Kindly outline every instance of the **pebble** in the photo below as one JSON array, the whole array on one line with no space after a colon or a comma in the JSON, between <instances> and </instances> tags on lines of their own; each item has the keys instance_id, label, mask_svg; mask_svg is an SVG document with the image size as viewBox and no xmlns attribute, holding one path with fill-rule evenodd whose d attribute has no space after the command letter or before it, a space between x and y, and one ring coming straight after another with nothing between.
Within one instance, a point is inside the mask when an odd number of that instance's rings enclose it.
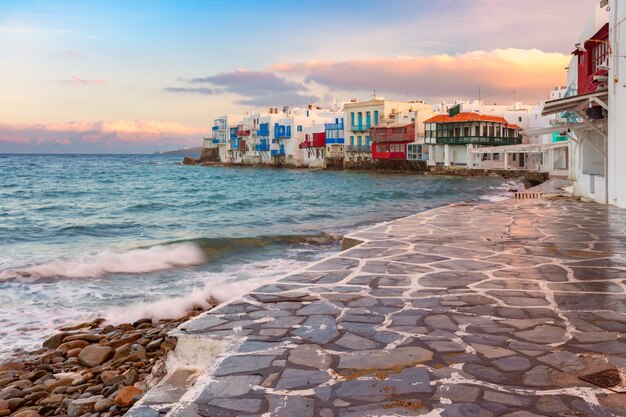
<instances>
[{"instance_id":1,"label":"pebble","mask_svg":"<svg viewBox=\"0 0 626 417\"><path fill-rule=\"evenodd\" d=\"M44 350L35 356L0 364L0 417L33 417L65 415L69 417L89 416L114 417L123 415L148 389L157 384L164 375L164 357L167 352L175 348L177 339L165 335L191 316L187 315L177 320L154 322L148 318L115 326L109 325L99 328L102 320L64 327L43 342Z\"/></svg>"}]
</instances>

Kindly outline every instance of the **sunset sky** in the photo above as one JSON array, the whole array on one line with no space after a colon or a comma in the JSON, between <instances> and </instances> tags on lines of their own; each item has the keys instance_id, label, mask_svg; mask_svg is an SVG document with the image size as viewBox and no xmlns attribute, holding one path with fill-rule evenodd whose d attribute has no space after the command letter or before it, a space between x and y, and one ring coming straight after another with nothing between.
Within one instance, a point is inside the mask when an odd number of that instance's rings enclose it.
<instances>
[{"instance_id":1,"label":"sunset sky","mask_svg":"<svg viewBox=\"0 0 626 417\"><path fill-rule=\"evenodd\" d=\"M352 98L367 99L374 92L387 98L429 100L476 99L479 85L485 102L512 103L514 90L518 99L532 104L544 100L551 88L565 84L569 56L597 0L444 0L244 1L231 0L181 1L24 1L0 0L0 152L148 152L200 145L215 117L224 113L241 113L286 104L301 105L313 102L323 105Z\"/></svg>"}]
</instances>

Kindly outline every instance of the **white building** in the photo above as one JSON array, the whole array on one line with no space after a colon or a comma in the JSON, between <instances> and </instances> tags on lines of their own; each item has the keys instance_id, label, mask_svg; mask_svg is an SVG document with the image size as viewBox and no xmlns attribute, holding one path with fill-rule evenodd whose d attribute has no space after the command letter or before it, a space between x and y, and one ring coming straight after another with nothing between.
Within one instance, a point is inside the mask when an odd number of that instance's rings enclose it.
<instances>
[{"instance_id":1,"label":"white building","mask_svg":"<svg viewBox=\"0 0 626 417\"><path fill-rule=\"evenodd\" d=\"M608 100L608 163L608 202L619 207L626 208L626 90L626 4L619 0L610 0L609 25L610 29L608 40L611 46L611 52L608 64L609 69L608 82L609 91Z\"/></svg>"}]
</instances>

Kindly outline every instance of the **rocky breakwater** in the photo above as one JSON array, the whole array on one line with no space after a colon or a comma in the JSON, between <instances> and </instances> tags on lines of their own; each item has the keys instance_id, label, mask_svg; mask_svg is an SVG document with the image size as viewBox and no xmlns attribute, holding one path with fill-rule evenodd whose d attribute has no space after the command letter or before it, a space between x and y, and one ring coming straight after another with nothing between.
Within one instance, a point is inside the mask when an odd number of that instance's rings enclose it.
<instances>
[{"instance_id":1,"label":"rocky breakwater","mask_svg":"<svg viewBox=\"0 0 626 417\"><path fill-rule=\"evenodd\" d=\"M176 347L177 340L167 333L200 311L194 311L179 319L154 322L148 318L115 326L106 324L102 318L75 326L64 327L43 343L43 349L21 359L0 365L0 416L24 417L67 416L71 417L88 416L110 417L123 415L146 391L158 383L165 374L165 356Z\"/></svg>"}]
</instances>

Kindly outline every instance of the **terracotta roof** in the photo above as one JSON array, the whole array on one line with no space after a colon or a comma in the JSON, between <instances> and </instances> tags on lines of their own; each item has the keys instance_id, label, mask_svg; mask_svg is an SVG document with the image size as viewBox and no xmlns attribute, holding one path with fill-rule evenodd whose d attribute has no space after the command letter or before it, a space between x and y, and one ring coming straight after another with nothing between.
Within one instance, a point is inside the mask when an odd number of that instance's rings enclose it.
<instances>
[{"instance_id":1,"label":"terracotta roof","mask_svg":"<svg viewBox=\"0 0 626 417\"><path fill-rule=\"evenodd\" d=\"M522 129L519 125L515 124L507 124L506 128L513 129L522 130Z\"/></svg>"},{"instance_id":2,"label":"terracotta roof","mask_svg":"<svg viewBox=\"0 0 626 417\"><path fill-rule=\"evenodd\" d=\"M434 116L434 117L428 119L423 123L441 123L464 122L470 122L479 121L500 123L504 124L509 125L508 121L502 117L498 116L493 116L485 115L473 112L463 112L451 117L447 114Z\"/></svg>"}]
</instances>

